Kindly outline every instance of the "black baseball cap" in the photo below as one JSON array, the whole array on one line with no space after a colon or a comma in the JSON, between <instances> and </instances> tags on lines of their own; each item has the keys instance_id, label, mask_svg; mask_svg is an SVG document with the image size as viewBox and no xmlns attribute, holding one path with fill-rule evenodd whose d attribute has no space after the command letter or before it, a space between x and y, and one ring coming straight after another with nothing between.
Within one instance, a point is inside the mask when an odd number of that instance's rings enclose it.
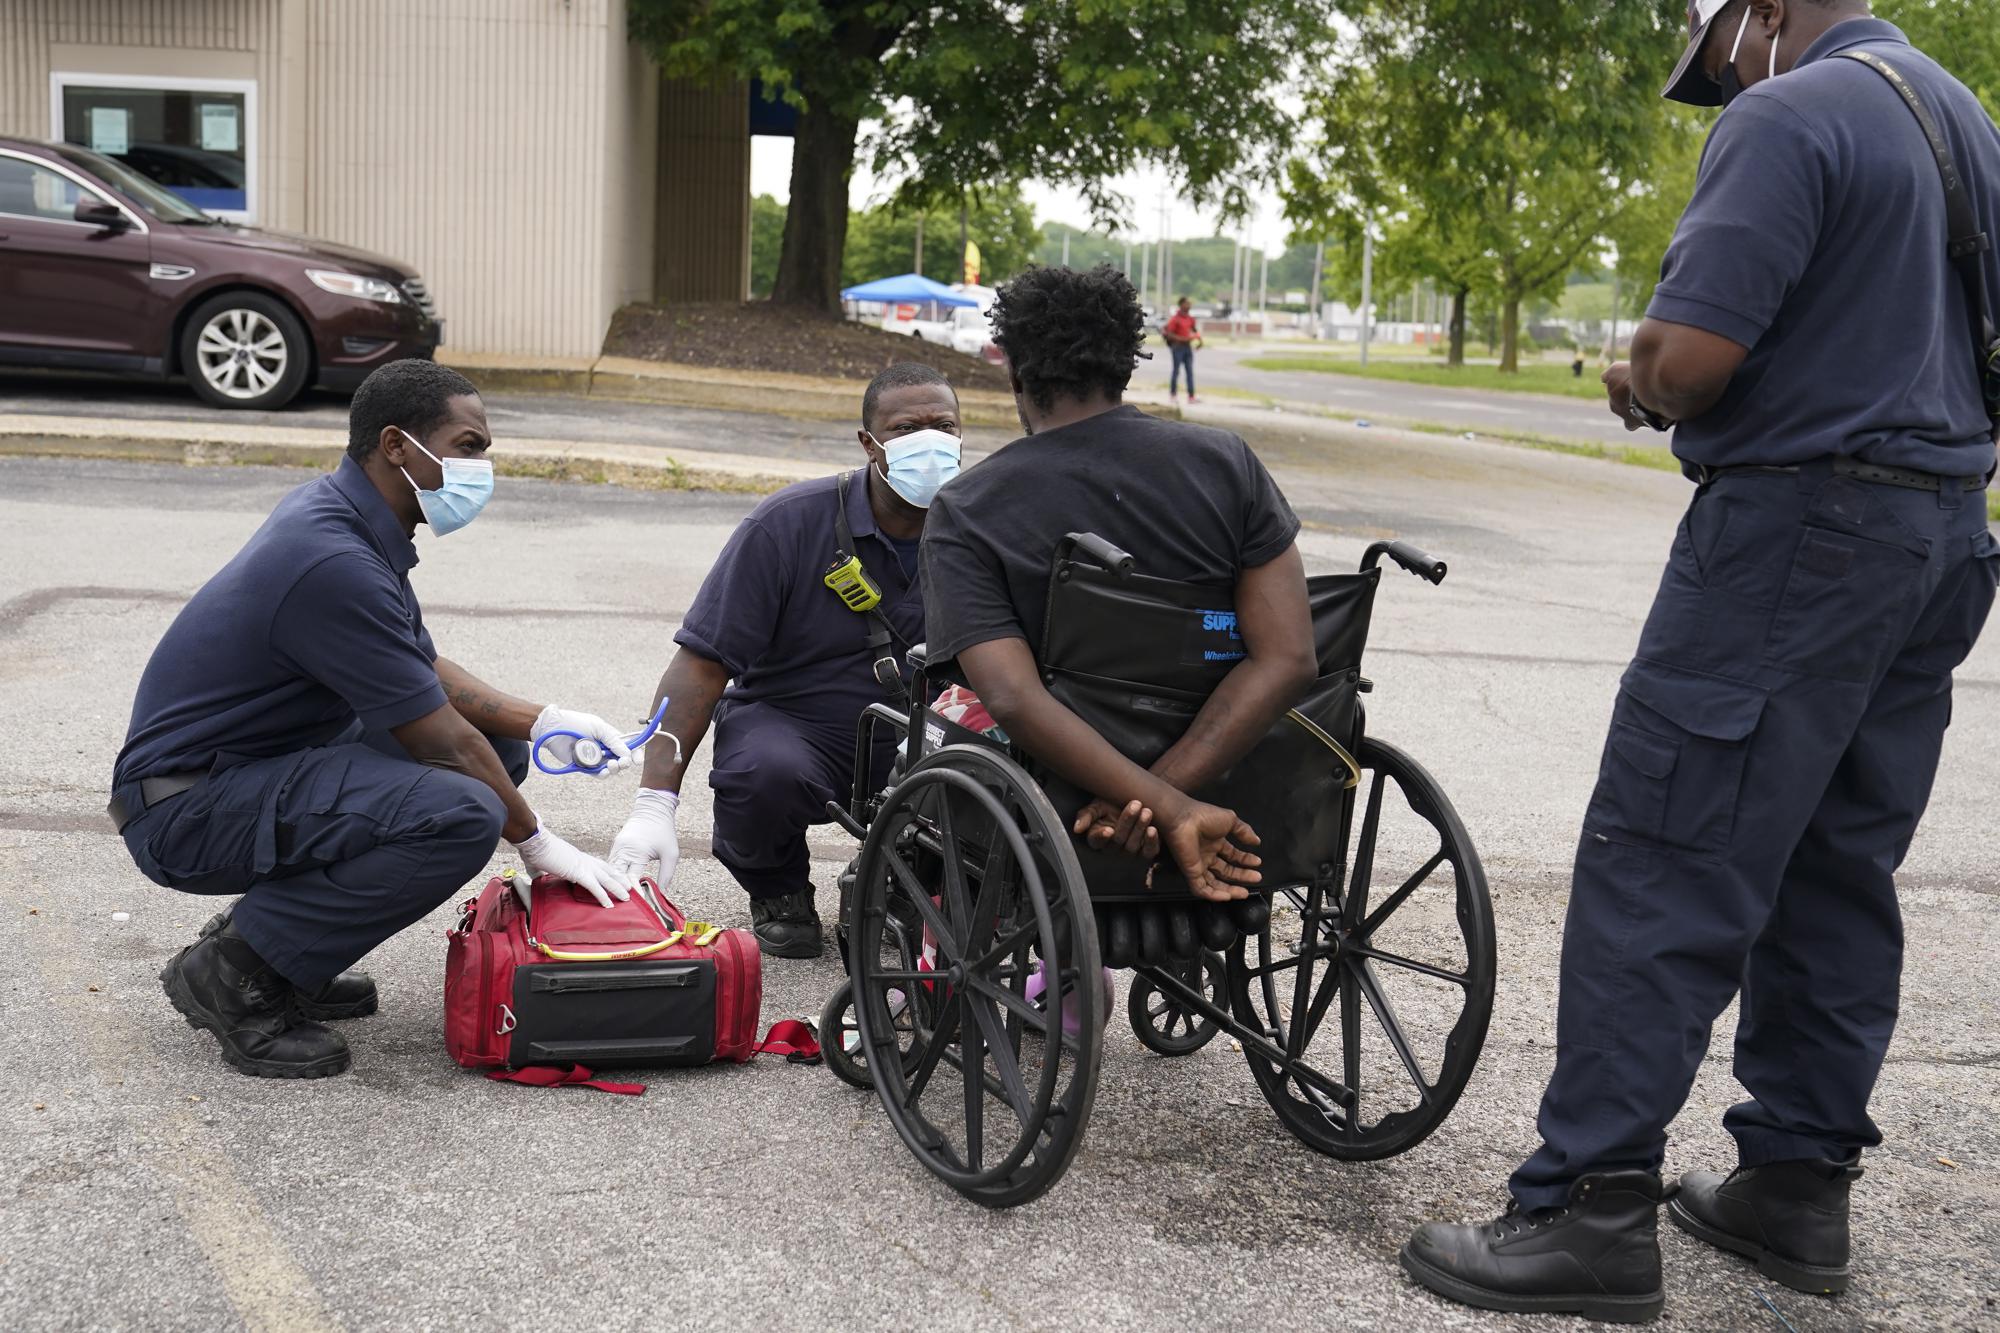
<instances>
[{"instance_id":1,"label":"black baseball cap","mask_svg":"<svg viewBox=\"0 0 2000 1333\"><path fill-rule=\"evenodd\" d=\"M1662 94L1664 98L1696 106L1712 107L1722 105L1721 89L1702 67L1700 58L1714 20L1731 0L1689 0L1688 19L1692 37Z\"/></svg>"}]
</instances>

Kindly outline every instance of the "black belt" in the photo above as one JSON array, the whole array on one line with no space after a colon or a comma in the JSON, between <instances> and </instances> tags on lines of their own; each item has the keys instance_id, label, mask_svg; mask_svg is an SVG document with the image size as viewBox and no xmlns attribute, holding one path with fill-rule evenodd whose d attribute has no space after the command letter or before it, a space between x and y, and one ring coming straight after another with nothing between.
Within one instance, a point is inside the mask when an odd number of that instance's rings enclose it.
<instances>
[{"instance_id":1,"label":"black belt","mask_svg":"<svg viewBox=\"0 0 2000 1333\"><path fill-rule=\"evenodd\" d=\"M107 807L107 811L118 832L143 811L192 788L208 776L207 769L154 776L121 786L113 795Z\"/></svg>"},{"instance_id":2,"label":"black belt","mask_svg":"<svg viewBox=\"0 0 2000 1333\"><path fill-rule=\"evenodd\" d=\"M1722 476L1746 474L1775 475L1796 475L1805 470L1824 467L1832 474L1865 482L1931 492L1972 491L1986 489L1991 474L1953 477L1910 469L1867 463L1846 456L1800 465L1735 465L1718 467L1689 463L1685 469L1692 480L1704 485Z\"/></svg>"}]
</instances>

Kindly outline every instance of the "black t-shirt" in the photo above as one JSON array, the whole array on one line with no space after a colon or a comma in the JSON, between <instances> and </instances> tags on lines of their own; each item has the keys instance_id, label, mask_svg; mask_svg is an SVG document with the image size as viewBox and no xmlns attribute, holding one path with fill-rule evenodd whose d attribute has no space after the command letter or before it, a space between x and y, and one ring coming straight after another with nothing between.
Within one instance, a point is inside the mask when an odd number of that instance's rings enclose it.
<instances>
[{"instance_id":1,"label":"black t-shirt","mask_svg":"<svg viewBox=\"0 0 2000 1333\"><path fill-rule=\"evenodd\" d=\"M1018 636L1039 654L1044 630L1046 596L1055 546L1069 532L1092 532L1132 554L1140 574L1184 582L1232 588L1242 570L1267 563L1293 545L1300 523L1268 472L1243 440L1222 430L1154 418L1129 404L1071 425L1016 440L947 483L929 508L922 541L922 572L930 659L940 662L982 642Z\"/></svg>"}]
</instances>

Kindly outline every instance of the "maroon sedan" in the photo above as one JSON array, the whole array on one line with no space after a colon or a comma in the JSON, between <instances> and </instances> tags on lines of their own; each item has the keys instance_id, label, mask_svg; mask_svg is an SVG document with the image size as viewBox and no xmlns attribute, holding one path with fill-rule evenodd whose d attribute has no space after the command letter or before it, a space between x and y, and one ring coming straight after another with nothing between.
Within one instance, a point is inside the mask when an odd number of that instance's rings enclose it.
<instances>
[{"instance_id":1,"label":"maroon sedan","mask_svg":"<svg viewBox=\"0 0 2000 1333\"><path fill-rule=\"evenodd\" d=\"M183 376L201 398L222 407L273 408L292 400L308 384L348 391L385 361L431 356L443 332L427 290L415 272L396 261L328 242L219 221L118 162L74 145L0 137L0 364L107 371L158 377Z\"/></svg>"}]
</instances>

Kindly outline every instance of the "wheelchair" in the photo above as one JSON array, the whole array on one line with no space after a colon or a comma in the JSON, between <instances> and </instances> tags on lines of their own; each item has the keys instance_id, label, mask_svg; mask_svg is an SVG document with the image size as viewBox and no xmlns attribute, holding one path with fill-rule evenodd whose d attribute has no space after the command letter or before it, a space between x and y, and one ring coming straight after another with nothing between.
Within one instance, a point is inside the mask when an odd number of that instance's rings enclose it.
<instances>
[{"instance_id":1,"label":"wheelchair","mask_svg":"<svg viewBox=\"0 0 2000 1333\"><path fill-rule=\"evenodd\" d=\"M1403 542L1369 546L1357 573L1308 579L1319 676L1309 691L1232 770L1194 796L1233 809L1261 835L1262 880L1249 899L1223 905L1197 900L1172 865L1092 848L1069 827L1089 797L1001 738L964 728L928 705L955 671L915 646L907 656L915 679L906 708L872 704L859 721L853 794L827 811L862 843L842 882L841 943L849 980L827 1001L820 1038L830 1067L850 1083L872 1087L897 1134L924 1167L967 1198L995 1209L1029 1202L1058 1182L1079 1151L1097 1089L1111 1000L1105 967L1135 969L1127 1016L1143 1044L1163 1057L1185 1056L1227 1033L1283 1127L1312 1149L1346 1161L1379 1160L1414 1148L1444 1121L1467 1084L1487 1032L1495 986L1495 931L1486 878L1473 843L1438 783L1406 753L1365 733L1361 657L1384 557L1435 584L1446 566ZM1090 534L1071 534L1056 549L1039 663L1049 691L1142 767L1167 750L1242 651L1228 590L1144 577L1131 555ZM886 741L897 747L887 786L871 795L870 775Z\"/></svg>"}]
</instances>

